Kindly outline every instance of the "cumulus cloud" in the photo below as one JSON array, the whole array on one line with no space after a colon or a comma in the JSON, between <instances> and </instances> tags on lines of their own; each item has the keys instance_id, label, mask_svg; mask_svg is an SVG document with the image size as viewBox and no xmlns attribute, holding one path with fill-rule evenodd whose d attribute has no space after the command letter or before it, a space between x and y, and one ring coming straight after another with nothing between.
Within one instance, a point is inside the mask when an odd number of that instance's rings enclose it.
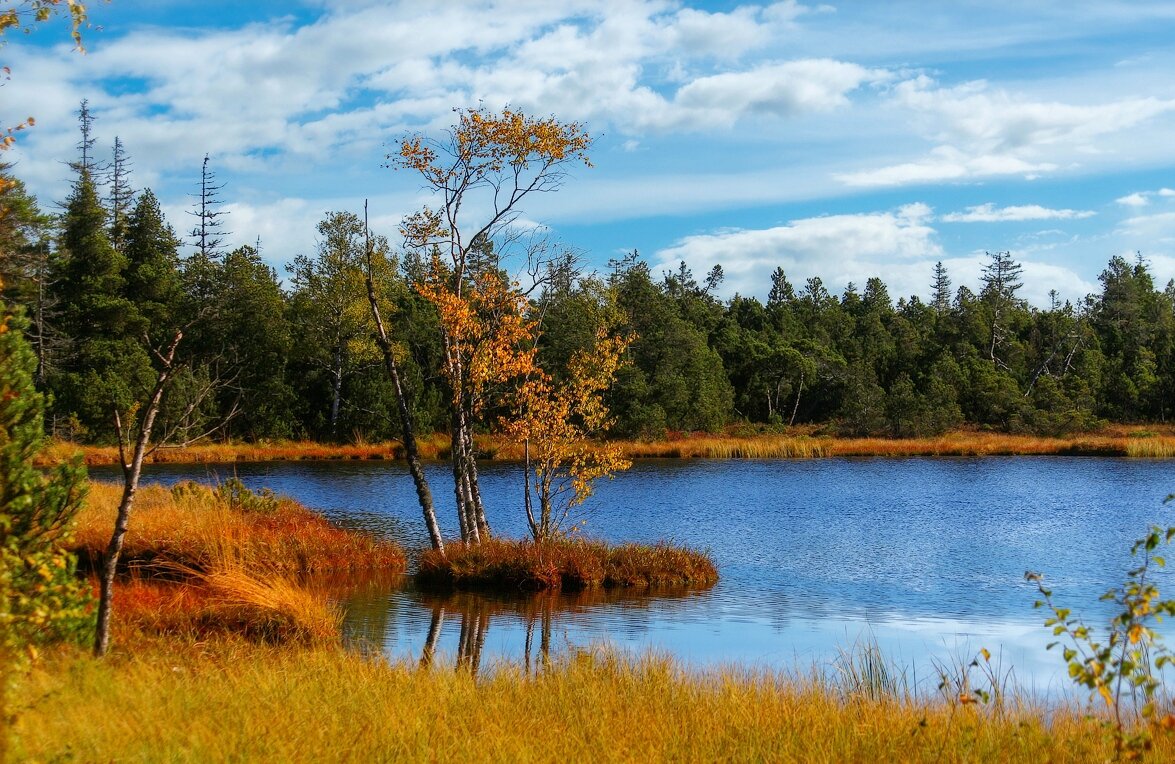
<instances>
[{"instance_id":1,"label":"cumulus cloud","mask_svg":"<svg viewBox=\"0 0 1175 764\"><path fill-rule=\"evenodd\" d=\"M785 225L764 229L723 231L686 237L655 254L654 262L669 269L684 260L696 273L706 273L716 264L722 265L726 277L723 286L727 294L739 293L764 298L770 287L770 276L776 267L783 267L793 281L800 283L812 276L820 276L831 289L851 281L861 282L868 275L878 275L899 292L913 286L913 273L923 268L915 263L931 262L943 256L943 250L936 240L936 231L927 224L932 211L925 204L911 204L892 211L861 214L837 215L794 220ZM929 277L923 274L916 279L919 285Z\"/></svg>"},{"instance_id":2,"label":"cumulus cloud","mask_svg":"<svg viewBox=\"0 0 1175 764\"><path fill-rule=\"evenodd\" d=\"M998 208L992 202L980 205L968 207L966 211L946 214L940 219L944 222L1017 222L1022 221L1082 219L1092 217L1095 212L1070 209L1051 209L1038 205L1015 205Z\"/></svg>"},{"instance_id":3,"label":"cumulus cloud","mask_svg":"<svg viewBox=\"0 0 1175 764\"><path fill-rule=\"evenodd\" d=\"M1140 191L1115 199L1116 203L1129 207L1143 207L1149 205L1153 197L1167 198L1175 196L1175 190L1165 187L1154 191Z\"/></svg>"}]
</instances>

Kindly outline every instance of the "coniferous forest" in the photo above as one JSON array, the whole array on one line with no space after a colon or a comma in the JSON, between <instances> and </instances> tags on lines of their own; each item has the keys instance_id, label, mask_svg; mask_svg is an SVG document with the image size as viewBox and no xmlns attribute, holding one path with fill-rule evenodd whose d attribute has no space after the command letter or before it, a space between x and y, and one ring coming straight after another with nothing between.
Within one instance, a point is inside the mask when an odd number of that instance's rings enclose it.
<instances>
[{"instance_id":1,"label":"coniferous forest","mask_svg":"<svg viewBox=\"0 0 1175 764\"><path fill-rule=\"evenodd\" d=\"M778 268L764 287L766 303L749 296L720 300L721 266L700 277L685 266L659 273L634 252L591 274L565 253L530 262L534 287L526 296L541 366L557 377L576 351L590 346L601 323L632 340L608 397L613 437L658 438L672 431L717 431L734 424L773 427L807 424L841 435L921 436L964 426L1051 435L1087 430L1106 422L1166 422L1175 396L1175 284L1155 285L1144 256L1109 258L1097 294L1040 308L1019 298L1022 266L995 242L978 293L955 285L942 263L926 274L926 295L893 296L879 277L841 288L814 277L799 284ZM396 436L395 396L373 334L363 279L373 261L418 429L444 431L450 425L438 308L421 294L427 257L368 233L361 214L348 210L326 213L303 253L290 253L284 273L271 268L256 247L225 248L226 190L206 159L191 213L192 229L181 233L166 220L151 189L133 187L128 149L116 140L111 158L95 157L91 120L83 102L74 178L57 208L29 196L12 167L3 167L2 274L6 300L24 306L37 361L36 384L52 396L46 426L54 436L101 444L116 438L110 413L144 399L155 381L151 354L165 347L172 327L183 327L185 352L197 361L178 368L159 413L165 431L180 442L206 436L224 439L380 440ZM467 275L512 284L491 240L477 245ZM503 412L488 405L476 426L492 430Z\"/></svg>"}]
</instances>

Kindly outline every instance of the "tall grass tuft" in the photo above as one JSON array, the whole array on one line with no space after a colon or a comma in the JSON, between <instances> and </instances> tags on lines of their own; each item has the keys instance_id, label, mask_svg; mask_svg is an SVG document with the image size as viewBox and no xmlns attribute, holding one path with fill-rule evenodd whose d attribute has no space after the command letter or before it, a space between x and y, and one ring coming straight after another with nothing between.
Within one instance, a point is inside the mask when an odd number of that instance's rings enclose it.
<instances>
[{"instance_id":1,"label":"tall grass tuft","mask_svg":"<svg viewBox=\"0 0 1175 764\"><path fill-rule=\"evenodd\" d=\"M905 670L885 656L875 640L857 641L851 648L839 648L833 667L835 671L833 685L838 688L846 700L879 702L892 699L907 700L911 699L911 690Z\"/></svg>"},{"instance_id":2,"label":"tall grass tuft","mask_svg":"<svg viewBox=\"0 0 1175 764\"><path fill-rule=\"evenodd\" d=\"M718 579L717 569L709 554L666 543L652 545L630 544L611 546L603 542L579 539L541 542L492 539L476 545L454 543L447 546L445 555L429 550L421 556L417 581L423 585L458 588L492 588L508 590L576 590L590 588L682 586L701 588L712 586Z\"/></svg>"},{"instance_id":3,"label":"tall grass tuft","mask_svg":"<svg viewBox=\"0 0 1175 764\"><path fill-rule=\"evenodd\" d=\"M218 566L207 572L196 574L196 581L209 592L209 603L200 611L199 622L204 628L223 629L255 639L275 644L288 642L323 643L338 639L342 622L342 613L323 598L280 576L259 577L240 568Z\"/></svg>"}]
</instances>

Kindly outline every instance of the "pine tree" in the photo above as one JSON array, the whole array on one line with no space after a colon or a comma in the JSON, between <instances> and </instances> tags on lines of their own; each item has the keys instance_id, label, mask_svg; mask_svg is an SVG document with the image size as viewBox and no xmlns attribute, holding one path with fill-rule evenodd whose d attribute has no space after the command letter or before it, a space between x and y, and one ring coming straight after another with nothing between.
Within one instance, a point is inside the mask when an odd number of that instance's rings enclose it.
<instances>
[{"instance_id":1,"label":"pine tree","mask_svg":"<svg viewBox=\"0 0 1175 764\"><path fill-rule=\"evenodd\" d=\"M1001 356L1000 350L1007 340L1010 333L1008 317L1019 304L1014 294L1024 285L1021 278L1022 266L1014 260L1008 251L998 251L994 253L987 253L990 261L982 270L981 281L983 285L980 296L981 301L987 310L990 327L987 352L990 359L997 365L1006 369L1008 365Z\"/></svg>"},{"instance_id":2,"label":"pine tree","mask_svg":"<svg viewBox=\"0 0 1175 764\"><path fill-rule=\"evenodd\" d=\"M793 286L788 280L782 267L777 267L772 274L771 279L772 284L767 303L768 307L777 307L795 301L795 292Z\"/></svg>"}]
</instances>

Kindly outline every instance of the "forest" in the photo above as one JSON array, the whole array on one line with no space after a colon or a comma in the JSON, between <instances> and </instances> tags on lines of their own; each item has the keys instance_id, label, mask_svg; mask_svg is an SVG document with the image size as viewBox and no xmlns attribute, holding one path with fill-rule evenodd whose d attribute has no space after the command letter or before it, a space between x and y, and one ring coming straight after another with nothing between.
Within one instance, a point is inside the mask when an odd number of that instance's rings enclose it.
<instances>
[{"instance_id":1,"label":"forest","mask_svg":"<svg viewBox=\"0 0 1175 764\"><path fill-rule=\"evenodd\" d=\"M699 280L686 265L659 274L635 251L611 262L604 273L585 271L576 256L546 242L518 244L518 234L504 244L486 235L470 243L464 280L486 284L518 300L517 319L533 329L506 341L528 343L539 367L559 379L577 351L590 350L601 329L628 342L605 401L613 416L603 424L609 437L656 439L680 431L719 431L732 426L762 430L807 423L835 435L927 436L963 426L1051 435L1089 430L1105 422L1166 422L1175 392L1175 283L1156 287L1144 255L1111 257L1100 277L1102 292L1040 308L1021 299L1022 267L1008 251L988 252L979 291L953 285L941 262L927 276L928 296L891 296L880 277L836 292L816 277L794 285L780 267L763 286L769 297L720 299L721 265ZM201 178L194 178L193 229L183 237L168 223L152 190L133 188L128 151L117 138L110 158L95 157L92 119L83 102L74 177L57 214L29 194L10 165L2 168L0 242L4 300L24 307L39 389L52 394L46 428L56 437L98 444L116 439L110 412L142 399L153 383L152 362L170 327L183 326L187 364L169 387L160 412L162 430L182 441L204 436L253 441L284 438L366 442L397 437L396 399L372 325L364 276L373 266L413 419L421 432L444 431L452 424L440 303L428 295L430 249L410 244L412 222L406 220L402 247L370 234L357 211L328 211L317 225L318 237L277 272L255 245L226 249L224 193L207 158ZM508 418L513 378L492 379L472 425L494 431ZM477 306L483 326L502 331L502 304ZM524 270L526 286L513 282L510 273Z\"/></svg>"}]
</instances>

